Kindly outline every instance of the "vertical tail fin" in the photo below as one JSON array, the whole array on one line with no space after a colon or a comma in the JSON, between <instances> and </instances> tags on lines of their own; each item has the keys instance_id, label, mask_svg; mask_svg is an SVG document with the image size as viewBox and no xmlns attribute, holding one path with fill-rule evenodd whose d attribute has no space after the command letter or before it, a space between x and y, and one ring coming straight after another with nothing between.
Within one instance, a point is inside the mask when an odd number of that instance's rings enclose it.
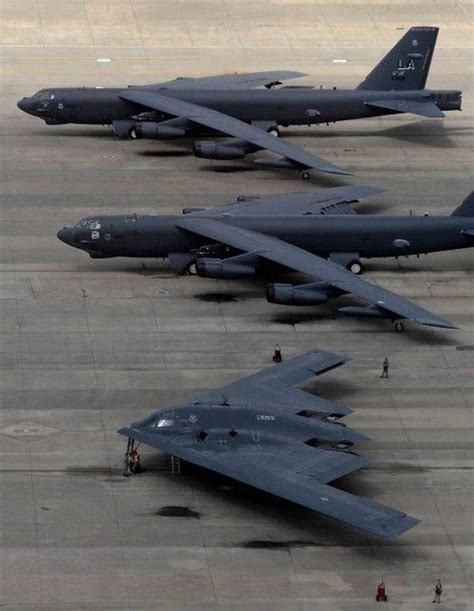
<instances>
[{"instance_id":1,"label":"vertical tail fin","mask_svg":"<svg viewBox=\"0 0 474 611\"><path fill-rule=\"evenodd\" d=\"M439 29L435 27L412 27L373 69L357 89L385 91L392 90L417 90L424 89L426 82L436 42Z\"/></svg>"},{"instance_id":2,"label":"vertical tail fin","mask_svg":"<svg viewBox=\"0 0 474 611\"><path fill-rule=\"evenodd\" d=\"M466 198L461 205L456 208L452 213L451 216L474 217L474 191L472 191Z\"/></svg>"}]
</instances>

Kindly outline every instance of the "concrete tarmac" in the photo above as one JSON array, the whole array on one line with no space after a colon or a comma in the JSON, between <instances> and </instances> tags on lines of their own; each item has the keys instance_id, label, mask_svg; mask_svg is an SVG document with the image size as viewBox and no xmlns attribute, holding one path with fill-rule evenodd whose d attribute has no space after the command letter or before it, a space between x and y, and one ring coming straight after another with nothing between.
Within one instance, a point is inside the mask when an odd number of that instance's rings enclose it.
<instances>
[{"instance_id":1,"label":"concrete tarmac","mask_svg":"<svg viewBox=\"0 0 474 611\"><path fill-rule=\"evenodd\" d=\"M473 188L473 125L472 6L469 2L316 0L240 1L155 0L99 1L2 0L1 93L0 394L0 516L2 533L0 603L6 609L363 610L377 608L374 591L381 578L387 583L390 609L430 609L436 579L442 578L444 609L472 609L473 510L472 439L474 328L472 250L367 263L367 275L459 325L459 330L437 330L407 324L405 333L395 333L389 323L332 316L336 303L320 308L289 308L266 304L262 281L218 281L172 275L163 261L95 260L58 242L56 230L91 213L176 212L189 205L213 206L243 194L272 194L357 183L388 189L360 206L360 212L450 213ZM294 83L354 87L409 26L421 24L441 27L428 85L463 90L463 110L440 121L405 115L310 128L282 129L288 140L352 170L354 177L316 176L304 183L293 172L256 169L250 161L210 162L193 157L189 142L120 141L106 127L48 126L16 109L16 100L41 88L68 85L108 86L157 82L178 76L279 68L302 70L311 75ZM375 460L371 466L340 481L338 485L410 513L423 521L393 543L361 534L301 507L186 466L181 475L170 474L168 457L142 446L143 475L126 479L121 474L125 441L115 430L163 406L174 404L269 365L277 341L286 357L316 347L348 353L353 362L308 384L307 389L356 409L345 421L373 439L359 451ZM383 357L390 357L390 379L379 379Z\"/></svg>"}]
</instances>

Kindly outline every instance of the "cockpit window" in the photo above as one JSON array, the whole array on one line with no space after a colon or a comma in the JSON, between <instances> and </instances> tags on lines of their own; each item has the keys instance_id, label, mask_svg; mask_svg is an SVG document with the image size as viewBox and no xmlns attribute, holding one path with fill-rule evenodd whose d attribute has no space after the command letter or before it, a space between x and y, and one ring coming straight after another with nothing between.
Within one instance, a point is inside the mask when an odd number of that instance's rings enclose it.
<instances>
[{"instance_id":1,"label":"cockpit window","mask_svg":"<svg viewBox=\"0 0 474 611\"><path fill-rule=\"evenodd\" d=\"M170 418L165 418L161 417L156 419L152 422L150 426L153 428L165 428L170 427L174 425L174 420Z\"/></svg>"},{"instance_id":2,"label":"cockpit window","mask_svg":"<svg viewBox=\"0 0 474 611\"><path fill-rule=\"evenodd\" d=\"M40 90L33 95L33 98L40 100L52 100L56 97L48 90L42 89L44 90Z\"/></svg>"},{"instance_id":3,"label":"cockpit window","mask_svg":"<svg viewBox=\"0 0 474 611\"><path fill-rule=\"evenodd\" d=\"M84 228L92 230L97 230L101 228L101 225L99 221L92 218L88 218L90 219L84 219L80 221L77 225L77 227Z\"/></svg>"}]
</instances>

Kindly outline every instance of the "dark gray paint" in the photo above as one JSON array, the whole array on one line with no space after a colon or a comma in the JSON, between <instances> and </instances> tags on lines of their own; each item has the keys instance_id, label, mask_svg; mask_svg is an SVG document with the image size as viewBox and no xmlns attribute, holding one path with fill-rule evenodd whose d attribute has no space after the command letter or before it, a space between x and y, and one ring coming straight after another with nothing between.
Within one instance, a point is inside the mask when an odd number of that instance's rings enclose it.
<instances>
[{"instance_id":1,"label":"dark gray paint","mask_svg":"<svg viewBox=\"0 0 474 611\"><path fill-rule=\"evenodd\" d=\"M341 424L337 420L352 410L291 387L315 375L324 373L350 360L333 352L311 351L222 388L216 389L181 406L164 408L118 432L123 435L142 442L182 459L233 478L302 505L369 533L394 538L417 524L419 520L397 510L332 487L328 483L366 465L370 460L353 452L354 445L368 441L366 436Z\"/></svg>"},{"instance_id":2,"label":"dark gray paint","mask_svg":"<svg viewBox=\"0 0 474 611\"><path fill-rule=\"evenodd\" d=\"M237 159L263 148L283 155L279 160L260 160L262 166L313 169L329 173L346 174L345 170L283 141L276 141L265 132L278 126L317 124L407 112L427 117L443 117L443 111L459 110L461 106L461 92L457 90L428 90L425 86L439 28L415 27L410 29L356 89L322 89L292 87L251 89L256 86L273 83L302 73L282 71L244 75L226 75L196 79L180 79L156 85L124 88L57 88L40 91L32 97L20 100L17 105L27 113L43 118L47 124L77 123L82 124L112 124L119 135L168 139L194 134L203 128L230 135L236 138L222 143L195 142L195 156L213 159Z\"/></svg>"},{"instance_id":3,"label":"dark gray paint","mask_svg":"<svg viewBox=\"0 0 474 611\"><path fill-rule=\"evenodd\" d=\"M172 269L182 271L195 260L201 275L213 277L244 277L271 262L302 272L326 284L301 285L314 296L313 303L320 303L347 291L367 301L377 308L362 311L343 309L347 313L396 319L403 318L434 326L453 327L451 323L437 317L406 299L347 272L340 263L349 264L361 257L394 257L471 247L474 242L474 192L449 216L396 216L356 215L350 202L380 191L369 187L344 187L305 193L239 201L211 210L202 210L179 216L130 215L126 216L100 216L83 220L77 225L64 228L57 233L60 240L97 258L117 256L169 258ZM210 255L195 250L218 243L229 249L214 249ZM284 302L296 306L297 300Z\"/></svg>"}]
</instances>

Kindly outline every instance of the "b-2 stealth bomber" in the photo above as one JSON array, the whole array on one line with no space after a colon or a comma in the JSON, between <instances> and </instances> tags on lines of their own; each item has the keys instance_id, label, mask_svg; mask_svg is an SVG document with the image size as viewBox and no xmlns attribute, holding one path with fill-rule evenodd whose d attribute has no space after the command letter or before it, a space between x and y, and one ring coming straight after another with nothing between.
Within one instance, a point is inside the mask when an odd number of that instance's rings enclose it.
<instances>
[{"instance_id":1,"label":"b-2 stealth bomber","mask_svg":"<svg viewBox=\"0 0 474 611\"><path fill-rule=\"evenodd\" d=\"M284 79L300 77L304 73L289 71L275 71L245 74L230 74L199 78L182 78L158 84L123 88L53 88L40 90L32 96L21 99L17 104L21 110L43 119L49 126L68 123L87 124L110 124L118 135L134 138L173 139L188 136L195 137L204 129L220 135L230 135L234 139L223 141L196 141L194 147L194 154L200 158L221 160L240 159L263 148L278 154L282 158L254 160L262 166L300 169L303 178L308 178L311 169L334 174L348 174L341 167L274 136L279 136L279 126L310 125L402 113L409 113L431 118L444 116L443 111L461 110L461 92L457 90L430 90L425 87L438 33L436 27L412 27L355 89L326 89L309 86L279 86Z\"/></svg>"},{"instance_id":2,"label":"b-2 stealth bomber","mask_svg":"<svg viewBox=\"0 0 474 611\"><path fill-rule=\"evenodd\" d=\"M351 360L335 353L322 351L310 351L224 387L217 389L177 407L164 408L118 432L134 442L142 442L178 458L219 473L299 504L371 534L394 538L416 525L419 520L397 510L368 499L359 497L327 484L367 465L370 461L354 452L353 447L368 440L366 436L339 422L340 418L350 413L351 409L293 387L311 377L327 372Z\"/></svg>"},{"instance_id":3,"label":"b-2 stealth bomber","mask_svg":"<svg viewBox=\"0 0 474 611\"><path fill-rule=\"evenodd\" d=\"M415 254L467 248L474 246L474 192L449 216L412 216L358 215L352 206L353 202L382 191L376 188L350 186L261 198L240 198L235 202L212 209L185 209L183 215L156 215L98 216L85 218L76 225L65 227L58 232L58 238L69 245L86 251L94 258L121 256L145 258L168 258L171 269L178 273L191 272L204 277L229 279L250 277L274 265L300 272L312 278L312 282L300 285L282 284L267 284L267 300L273 303L289 305L318 305L347 292L368 302L368 306L347 306L339 308L340 312L358 316L396 320L395 330L403 330L402 318L435 327L456 328L453 324L435 315L418 305L386 289L358 277L361 267L360 258L409 256Z\"/></svg>"}]
</instances>

